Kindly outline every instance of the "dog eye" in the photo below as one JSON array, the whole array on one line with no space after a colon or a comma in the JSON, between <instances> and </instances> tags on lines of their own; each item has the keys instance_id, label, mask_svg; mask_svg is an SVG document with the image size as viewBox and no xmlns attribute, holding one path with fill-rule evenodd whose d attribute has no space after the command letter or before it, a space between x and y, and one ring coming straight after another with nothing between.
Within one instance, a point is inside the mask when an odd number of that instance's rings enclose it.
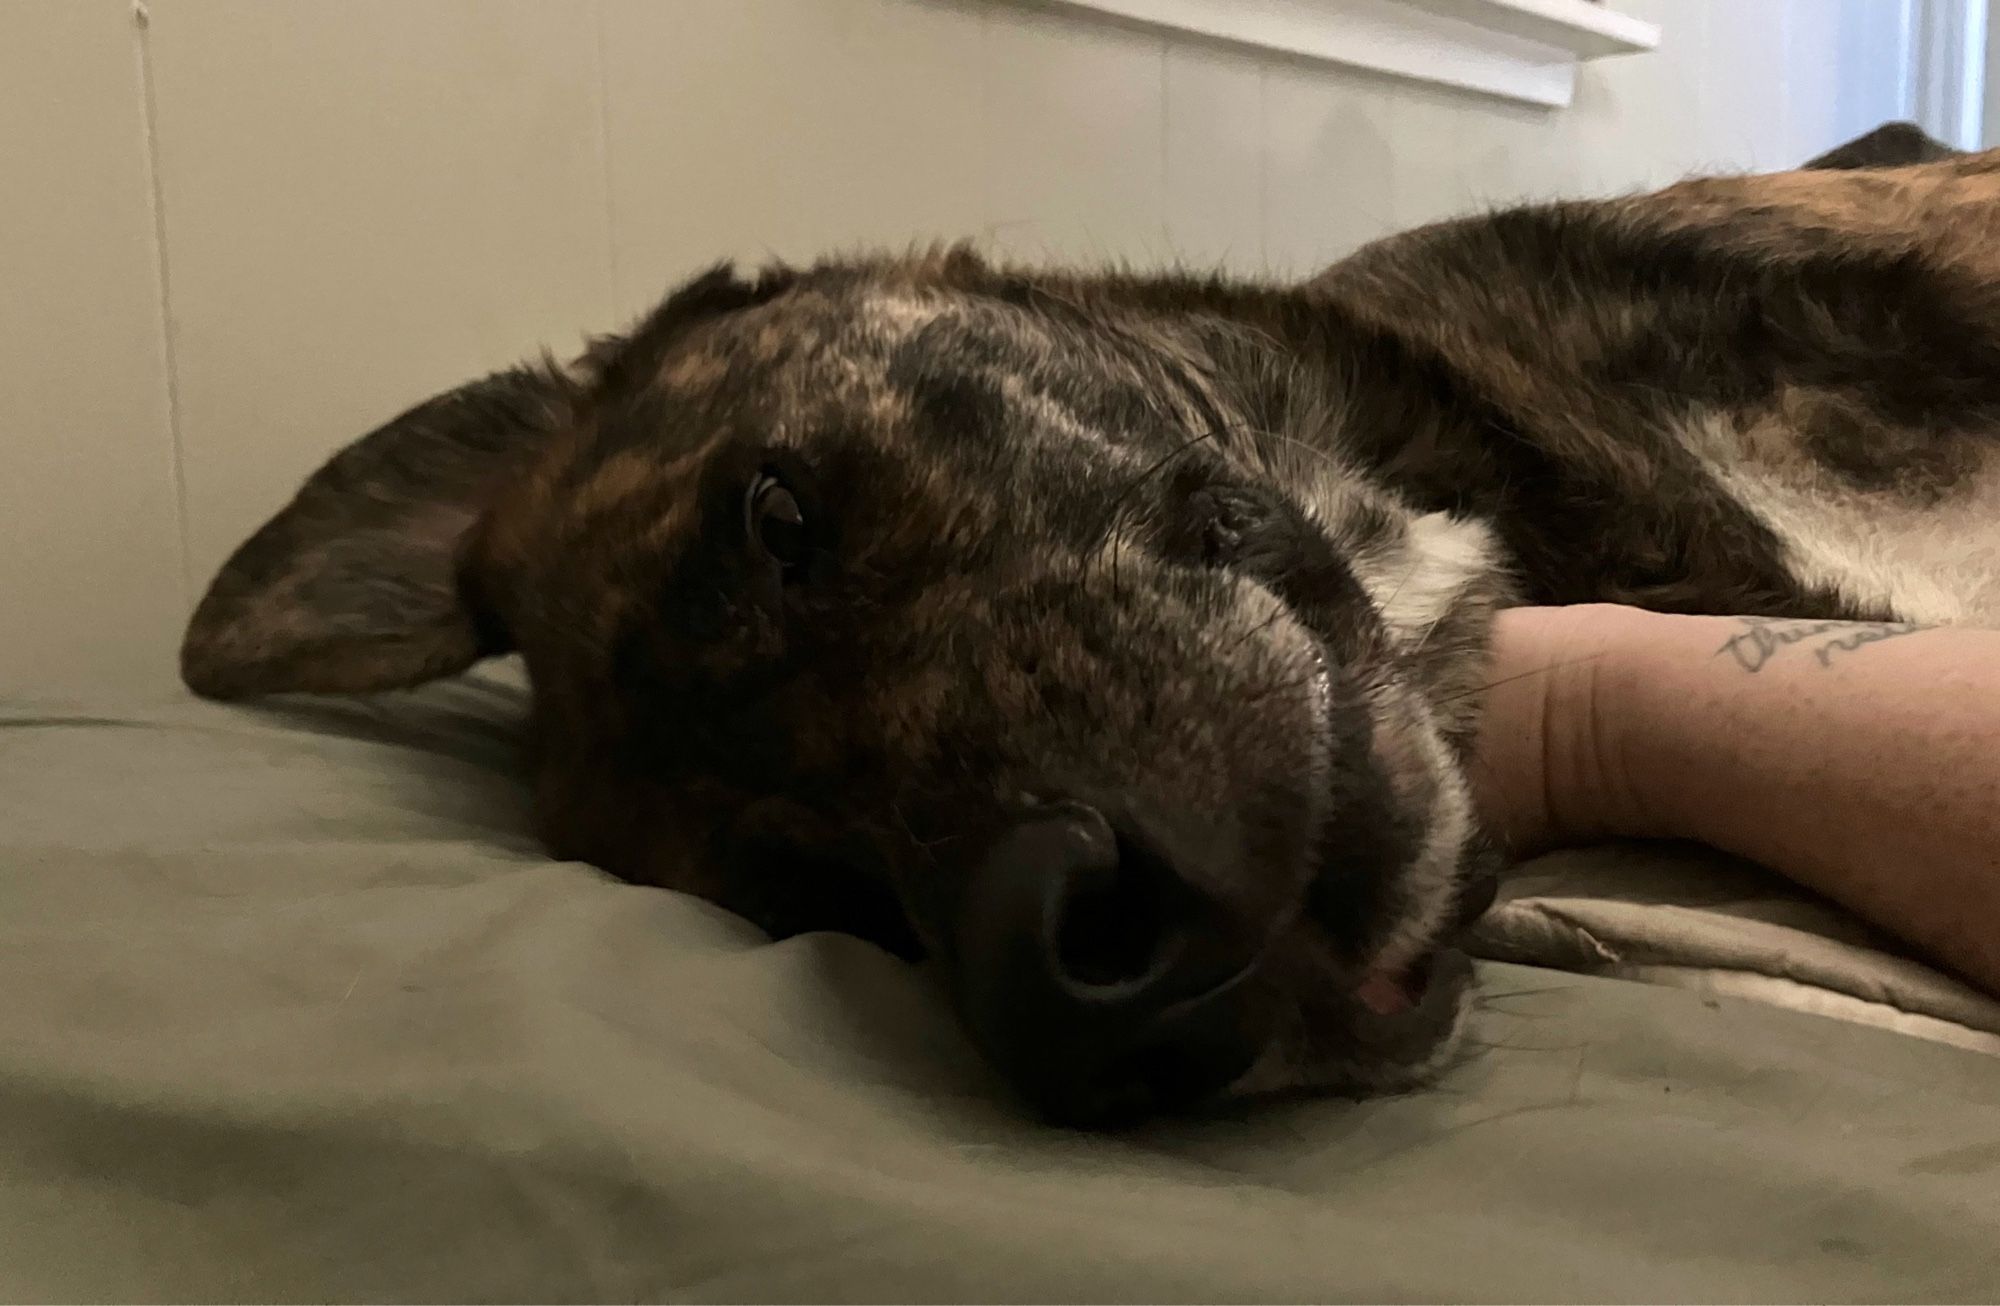
<instances>
[{"instance_id":1,"label":"dog eye","mask_svg":"<svg viewBox=\"0 0 2000 1306\"><path fill-rule=\"evenodd\" d=\"M746 529L752 543L786 571L799 567L807 558L809 540L805 518L794 493L774 475L764 471L754 479L746 495L745 508Z\"/></svg>"},{"instance_id":2,"label":"dog eye","mask_svg":"<svg viewBox=\"0 0 2000 1306\"><path fill-rule=\"evenodd\" d=\"M1244 526L1239 522L1219 514L1205 522L1201 535L1201 561L1209 567L1226 567L1235 561L1242 551L1244 542Z\"/></svg>"},{"instance_id":3,"label":"dog eye","mask_svg":"<svg viewBox=\"0 0 2000 1306\"><path fill-rule=\"evenodd\" d=\"M1218 488L1208 488L1195 493L1188 504L1195 526L1192 552L1202 565L1220 568L1233 566L1241 561L1260 522L1255 507L1242 495Z\"/></svg>"}]
</instances>

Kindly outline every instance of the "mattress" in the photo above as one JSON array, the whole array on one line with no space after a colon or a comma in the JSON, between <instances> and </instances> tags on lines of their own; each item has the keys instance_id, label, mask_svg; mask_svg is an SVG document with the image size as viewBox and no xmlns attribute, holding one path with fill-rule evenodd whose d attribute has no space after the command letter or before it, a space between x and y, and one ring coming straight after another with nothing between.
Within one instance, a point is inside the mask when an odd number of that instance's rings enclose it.
<instances>
[{"instance_id":1,"label":"mattress","mask_svg":"<svg viewBox=\"0 0 2000 1306\"><path fill-rule=\"evenodd\" d=\"M0 1297L12 1300L1744 1300L1980 1300L2000 1291L2000 1074L1994 1005L1756 870L1683 848L1594 849L1522 867L1481 933L1480 989L1465 1055L1432 1088L1366 1102L1312 1096L1100 1137L1046 1128L1025 1116L959 1033L933 975L849 938L814 934L775 944L718 908L545 857L529 833L515 743L523 691L505 663L456 681L374 699L229 707L188 701L0 704Z\"/></svg>"}]
</instances>

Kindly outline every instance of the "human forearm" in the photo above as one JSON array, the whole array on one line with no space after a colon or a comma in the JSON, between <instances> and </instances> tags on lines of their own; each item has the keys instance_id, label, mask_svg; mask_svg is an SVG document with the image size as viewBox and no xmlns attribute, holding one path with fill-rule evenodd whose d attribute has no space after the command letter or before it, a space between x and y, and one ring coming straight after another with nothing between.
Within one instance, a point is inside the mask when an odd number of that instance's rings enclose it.
<instances>
[{"instance_id":1,"label":"human forearm","mask_svg":"<svg viewBox=\"0 0 2000 1306\"><path fill-rule=\"evenodd\" d=\"M1626 608L1594 606L1505 612L1496 629L1493 694L1473 778L1491 822L1507 841L1523 849L1613 835L1690 838L1756 859L1841 902L1995 991L2000 991L2000 632L1662 615Z\"/></svg>"}]
</instances>

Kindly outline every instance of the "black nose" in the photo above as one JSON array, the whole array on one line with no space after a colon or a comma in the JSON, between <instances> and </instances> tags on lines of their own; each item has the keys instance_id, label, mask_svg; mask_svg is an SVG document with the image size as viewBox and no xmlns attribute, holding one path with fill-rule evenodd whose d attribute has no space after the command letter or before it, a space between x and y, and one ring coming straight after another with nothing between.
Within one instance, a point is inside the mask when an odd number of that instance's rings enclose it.
<instances>
[{"instance_id":1,"label":"black nose","mask_svg":"<svg viewBox=\"0 0 2000 1306\"><path fill-rule=\"evenodd\" d=\"M1206 1096L1242 1075L1265 1041L1253 965L1257 945L1221 906L1195 889L1159 851L1118 833L1098 810L1079 803L1037 808L1002 831L972 869L956 911L950 960L957 996L968 1025L995 1064L1052 1120L1072 1124L1112 1124Z\"/></svg>"}]
</instances>

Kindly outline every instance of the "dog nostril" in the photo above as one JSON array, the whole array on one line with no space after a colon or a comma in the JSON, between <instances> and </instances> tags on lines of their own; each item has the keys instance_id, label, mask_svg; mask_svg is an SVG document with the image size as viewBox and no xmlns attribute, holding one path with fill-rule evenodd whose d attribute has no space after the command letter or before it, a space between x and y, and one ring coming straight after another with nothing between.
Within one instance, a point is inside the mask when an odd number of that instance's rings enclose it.
<instances>
[{"instance_id":1,"label":"dog nostril","mask_svg":"<svg viewBox=\"0 0 2000 1306\"><path fill-rule=\"evenodd\" d=\"M1089 988L1117 987L1142 980L1158 969L1169 936L1168 886L1172 883L1170 870L1121 835L1116 840L1116 862L1088 878L1095 882L1074 884L1060 906L1053 947L1060 977L1072 985Z\"/></svg>"},{"instance_id":2,"label":"dog nostril","mask_svg":"<svg viewBox=\"0 0 2000 1306\"><path fill-rule=\"evenodd\" d=\"M1047 1116L1068 1123L1101 1123L1200 1098L1234 1080L1267 1042L1268 1031L1255 970L1257 938L1242 919L1191 881L1139 831L1116 826L1098 809L1079 802L1040 803L1002 830L966 874L952 910L944 952L961 1013L989 1056Z\"/></svg>"}]
</instances>

